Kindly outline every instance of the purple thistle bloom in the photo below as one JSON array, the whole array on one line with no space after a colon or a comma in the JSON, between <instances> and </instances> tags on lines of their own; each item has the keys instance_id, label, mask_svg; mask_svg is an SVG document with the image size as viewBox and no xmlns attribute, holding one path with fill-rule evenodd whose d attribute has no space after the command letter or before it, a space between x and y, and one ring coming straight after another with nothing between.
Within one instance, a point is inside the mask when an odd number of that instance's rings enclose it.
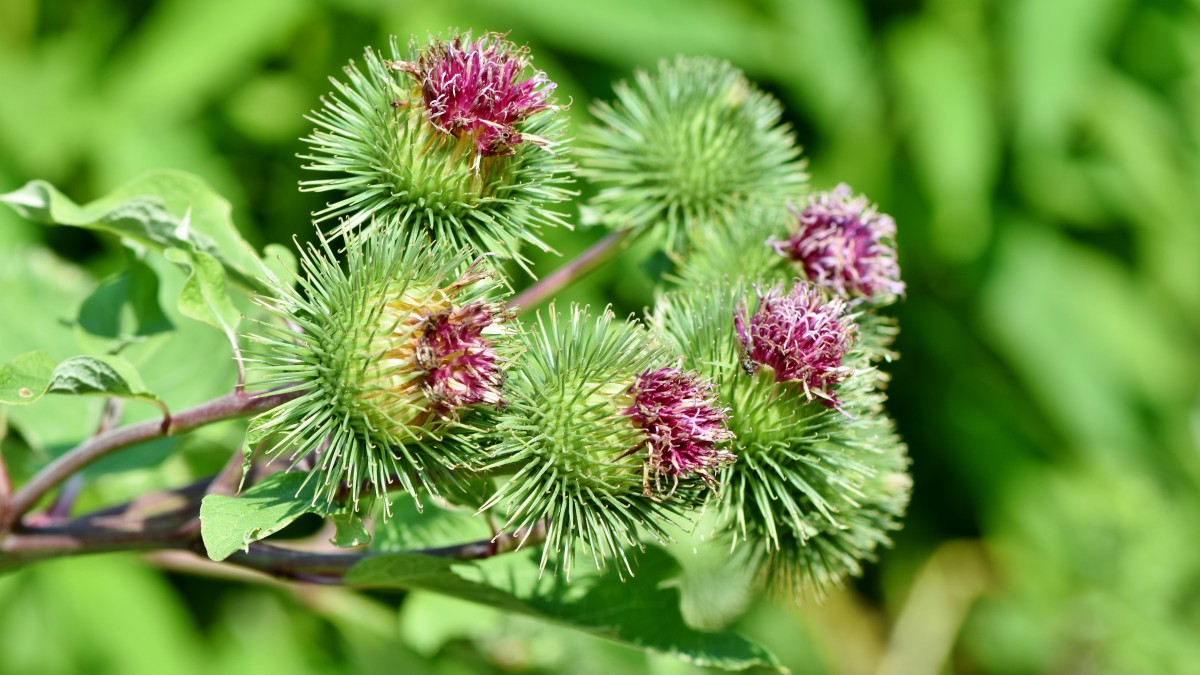
<instances>
[{"instance_id":1,"label":"purple thistle bloom","mask_svg":"<svg viewBox=\"0 0 1200 675\"><path fill-rule=\"evenodd\" d=\"M655 490L662 495L661 479L668 475L674 483L664 496L669 496L681 478L698 476L711 487L715 484L715 471L736 458L733 454L717 445L733 438L733 434L727 428L728 410L717 406L713 384L696 375L671 368L663 368L639 374L627 393L632 399L632 405L623 411L646 436L646 446L649 452L647 463L646 495L651 495L650 474L654 475Z\"/></svg>"},{"instance_id":2,"label":"purple thistle bloom","mask_svg":"<svg viewBox=\"0 0 1200 675\"><path fill-rule=\"evenodd\" d=\"M497 310L491 304L475 302L460 308L443 310L429 315L425 318L416 352L416 364L426 372L423 383L427 398L434 404L434 409L443 416L452 416L457 409L474 404L500 405L503 372L498 365L498 357L493 345L484 335L497 323Z\"/></svg>"},{"instance_id":3,"label":"purple thistle bloom","mask_svg":"<svg viewBox=\"0 0 1200 675\"><path fill-rule=\"evenodd\" d=\"M837 407L839 402L832 388L851 372L841 362L851 343L856 325L844 316L847 304L842 298L827 299L818 288L806 283L797 283L786 296L778 285L763 296L760 292L757 312L747 320L744 308L740 306L734 317L735 328L743 350L743 365L751 375L761 366L769 366L773 371L776 382L798 381L809 400L817 396L826 406Z\"/></svg>"},{"instance_id":4,"label":"purple thistle bloom","mask_svg":"<svg viewBox=\"0 0 1200 675\"><path fill-rule=\"evenodd\" d=\"M408 73L418 80L430 122L440 131L458 138L471 137L480 156L511 155L526 138L516 127L528 116L549 108L548 98L556 86L543 72L534 70L532 77L524 77L530 64L527 49L517 47L498 34L488 33L472 42L468 33L448 42L437 41L415 62L396 62L392 67Z\"/></svg>"},{"instance_id":5,"label":"purple thistle bloom","mask_svg":"<svg viewBox=\"0 0 1200 675\"><path fill-rule=\"evenodd\" d=\"M801 212L792 209L800 228L785 241L768 240L767 244L780 254L800 264L807 279L817 285L829 288L842 296L855 296L869 300L881 296L904 295L905 286L900 277L894 244L896 225L890 216L878 213L864 195L853 196L850 187L843 182L831 191L815 194Z\"/></svg>"}]
</instances>

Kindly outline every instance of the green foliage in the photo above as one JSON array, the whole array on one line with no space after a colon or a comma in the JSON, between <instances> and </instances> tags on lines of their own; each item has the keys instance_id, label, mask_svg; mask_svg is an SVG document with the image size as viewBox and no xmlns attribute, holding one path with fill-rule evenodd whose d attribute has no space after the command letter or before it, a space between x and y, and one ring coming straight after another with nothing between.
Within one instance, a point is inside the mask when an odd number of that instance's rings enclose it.
<instances>
[{"instance_id":1,"label":"green foliage","mask_svg":"<svg viewBox=\"0 0 1200 675\"><path fill-rule=\"evenodd\" d=\"M638 576L619 582L614 575L576 574L569 584L557 577L540 578L536 557L513 555L469 566L444 559L406 554L389 554L361 561L346 577L347 583L369 588L401 588L427 590L571 626L604 638L685 659L699 665L738 671L758 665L779 669L780 665L765 649L731 632L700 632L688 626L680 615L678 591L669 582L680 573L677 562L662 550L651 546L639 559Z\"/></svg>"},{"instance_id":2,"label":"green foliage","mask_svg":"<svg viewBox=\"0 0 1200 675\"><path fill-rule=\"evenodd\" d=\"M154 404L167 414L167 409L155 394L147 390L134 366L119 356L92 357L76 356L56 365L44 352L31 352L22 355L0 368L0 402L11 405L27 405L35 403L45 394L86 395L138 399Z\"/></svg>"},{"instance_id":3,"label":"green foliage","mask_svg":"<svg viewBox=\"0 0 1200 675\"><path fill-rule=\"evenodd\" d=\"M10 405L24 405L38 400L45 392L48 387L56 364L46 353L38 351L22 354L0 367L0 402Z\"/></svg>"},{"instance_id":4,"label":"green foliage","mask_svg":"<svg viewBox=\"0 0 1200 675\"><path fill-rule=\"evenodd\" d=\"M205 496L200 509L201 532L205 549L210 559L217 561L223 560L239 550L245 549L249 544L267 537L281 530L306 513L321 512L319 508L313 505L319 483L311 480L311 476L303 472L279 472L271 475L236 496L213 494Z\"/></svg>"},{"instance_id":5,"label":"green foliage","mask_svg":"<svg viewBox=\"0 0 1200 675\"><path fill-rule=\"evenodd\" d=\"M123 271L102 282L84 301L80 308L76 323L83 335L79 336L81 343L94 344L97 350L115 353L120 351L130 344L158 334L169 332L175 328L159 303L160 282L156 272L132 251L128 250Z\"/></svg>"},{"instance_id":6,"label":"green foliage","mask_svg":"<svg viewBox=\"0 0 1200 675\"><path fill-rule=\"evenodd\" d=\"M45 181L32 181L19 190L0 196L0 201L5 202L25 218L50 225L74 226L115 235L132 245L158 251L177 248L192 254L206 254L218 260L232 278L244 288L258 290L265 288L259 280L264 265L252 248L244 241L231 221L229 204L199 178L177 171L160 170L145 174L115 190L105 197L83 206L78 205Z\"/></svg>"}]
</instances>

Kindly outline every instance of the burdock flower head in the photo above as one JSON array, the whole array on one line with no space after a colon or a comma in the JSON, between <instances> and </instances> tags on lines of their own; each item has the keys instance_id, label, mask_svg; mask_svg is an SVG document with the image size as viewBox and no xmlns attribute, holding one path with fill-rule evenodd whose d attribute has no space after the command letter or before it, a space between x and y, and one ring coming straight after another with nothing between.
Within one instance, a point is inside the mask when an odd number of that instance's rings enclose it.
<instances>
[{"instance_id":1,"label":"burdock flower head","mask_svg":"<svg viewBox=\"0 0 1200 675\"><path fill-rule=\"evenodd\" d=\"M439 309L424 316L415 354L415 364L426 373L422 384L435 412L444 417L451 417L464 407L480 403L495 405L501 403L502 372L499 367L499 357L488 335L498 332L503 315L496 303L476 301L462 307Z\"/></svg>"},{"instance_id":2,"label":"burdock flower head","mask_svg":"<svg viewBox=\"0 0 1200 675\"><path fill-rule=\"evenodd\" d=\"M506 517L505 530L526 531L544 521L546 537L542 566L555 554L569 575L580 547L602 568L610 558L622 562L617 568L633 573L625 548L639 546L642 534L668 540L664 524L683 511L699 505L714 486L715 469L733 459L721 446L731 438L725 426L726 412L715 402L712 387L698 376L671 367L679 359L634 321L619 321L608 311L595 318L578 306L566 317L552 309L524 333L522 358L510 371L506 389L508 406L497 415L488 471L513 473L483 508L500 510Z\"/></svg>"},{"instance_id":3,"label":"burdock flower head","mask_svg":"<svg viewBox=\"0 0 1200 675\"><path fill-rule=\"evenodd\" d=\"M810 282L830 289L843 297L887 302L904 293L905 285L901 280L894 244L896 225L890 216L878 212L865 196L853 196L849 185L840 184L831 191L818 193L799 211L792 210L800 226L787 240L768 242L779 254L788 257L799 265Z\"/></svg>"},{"instance_id":4,"label":"burdock flower head","mask_svg":"<svg viewBox=\"0 0 1200 675\"><path fill-rule=\"evenodd\" d=\"M511 155L515 147L526 140L542 141L523 134L517 125L536 112L552 107L549 98L556 85L541 71L534 70L531 75L527 49L517 47L496 33L487 33L473 42L469 33L447 42L437 40L414 62L390 62L393 68L410 74L418 82L429 121L439 130L459 138L471 137L480 156Z\"/></svg>"},{"instance_id":5,"label":"burdock flower head","mask_svg":"<svg viewBox=\"0 0 1200 675\"><path fill-rule=\"evenodd\" d=\"M851 372L843 363L843 359L854 338L855 324L845 316L846 304L841 298L828 299L817 287L801 282L795 284L789 293L784 294L782 285L774 287L765 294L758 292L758 310L748 318L744 307L740 305L734 316L736 332L743 351L743 366L751 375L761 366L770 367L776 382L798 382L809 401L816 397L828 406L836 407L839 401L832 389Z\"/></svg>"},{"instance_id":6,"label":"burdock flower head","mask_svg":"<svg viewBox=\"0 0 1200 675\"><path fill-rule=\"evenodd\" d=\"M460 258L444 258L408 240L375 237L347 242L345 263L339 265L327 240L303 253L300 284L276 283L277 300L264 303L291 327L264 323L260 334L251 337L263 345L257 360L264 384L285 384L302 395L253 419L251 436L271 441L272 454L314 458L317 498L329 501L344 493L357 505L364 486L382 498L394 481L411 494L419 481L432 493L447 468L463 463L462 451L471 447L469 417L474 408L501 405L504 370L511 356L505 310L493 298L497 283L477 265L465 266Z\"/></svg>"},{"instance_id":7,"label":"burdock flower head","mask_svg":"<svg viewBox=\"0 0 1200 675\"><path fill-rule=\"evenodd\" d=\"M567 120L551 97L555 87L545 74L532 68L527 51L490 32L475 40L468 33L446 41L436 38L402 52L394 38L386 54L367 49L361 66L351 63L342 80L333 80L335 92L322 98L322 106L309 117L317 127L304 140L309 147L307 168L321 173L319 178L302 182L302 190L333 193L337 196L316 215L318 223L337 219L336 234L357 234L364 228L398 228L406 234L418 231L441 246L493 254L525 264L521 249L525 244L549 251L541 236L542 228L566 225L562 214L548 205L569 199L572 167L560 142Z\"/></svg>"},{"instance_id":8,"label":"burdock flower head","mask_svg":"<svg viewBox=\"0 0 1200 675\"><path fill-rule=\"evenodd\" d=\"M735 435L730 448L738 458L719 472L723 499L710 505L719 523L714 534L750 560L763 582L778 591L823 591L862 570L861 563L888 541L888 533L897 528L909 496L906 450L884 410L881 379L859 341L849 344L850 318L842 316L845 300L826 301L811 285L799 283L785 295L781 286L759 295L758 309L748 319L742 305L750 288L743 279L725 279L661 294L649 319L653 330L683 355L681 367L696 370L715 385L718 398L732 407L728 428ZM836 381L836 406L812 404L812 396L832 404ZM760 372L751 378L742 371L747 366ZM738 315L737 325L731 325L730 315Z\"/></svg>"},{"instance_id":9,"label":"burdock flower head","mask_svg":"<svg viewBox=\"0 0 1200 675\"><path fill-rule=\"evenodd\" d=\"M638 230L652 228L675 250L685 250L688 236L710 227L728 227L746 208L760 204L783 204L802 190L807 180L792 131L781 120L783 110L778 101L749 82L743 73L728 63L717 59L682 56L660 62L656 71L637 71L634 82L615 85L616 101L591 107L597 123L584 129L581 173L600 188L590 204L589 216L610 227Z\"/></svg>"},{"instance_id":10,"label":"burdock flower head","mask_svg":"<svg viewBox=\"0 0 1200 675\"><path fill-rule=\"evenodd\" d=\"M714 385L697 374L685 372L675 368L660 368L646 371L638 376L627 392L632 400L631 406L623 411L646 436L645 446L648 451L646 493L652 494L652 477L654 492L668 496L678 485L681 478L698 477L711 487L716 487L715 470L734 460L734 455L720 445L734 437L727 427L728 409L717 405ZM671 481L670 490L664 490L663 478Z\"/></svg>"}]
</instances>

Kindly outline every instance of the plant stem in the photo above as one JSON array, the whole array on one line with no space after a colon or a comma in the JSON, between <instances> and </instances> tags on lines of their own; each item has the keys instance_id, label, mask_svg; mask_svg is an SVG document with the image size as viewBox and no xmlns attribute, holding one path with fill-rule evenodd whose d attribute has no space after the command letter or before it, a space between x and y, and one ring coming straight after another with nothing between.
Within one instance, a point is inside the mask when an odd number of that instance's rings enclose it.
<instances>
[{"instance_id":1,"label":"plant stem","mask_svg":"<svg viewBox=\"0 0 1200 675\"><path fill-rule=\"evenodd\" d=\"M388 554L379 552L331 552L309 551L282 547L260 542L249 544L246 551L237 551L226 559L227 563L264 572L276 577L301 580L316 583L338 583L350 568L364 559ZM529 531L523 529L491 539L487 539L450 546L409 551L405 552L461 560L479 560L516 550L518 543L532 545L545 541L545 527L539 523Z\"/></svg>"},{"instance_id":2,"label":"plant stem","mask_svg":"<svg viewBox=\"0 0 1200 675\"><path fill-rule=\"evenodd\" d=\"M570 262L544 277L508 301L509 309L527 310L537 305L567 286L585 276L596 268L610 259L627 243L633 233L632 229L618 229L608 234Z\"/></svg>"},{"instance_id":3,"label":"plant stem","mask_svg":"<svg viewBox=\"0 0 1200 675\"><path fill-rule=\"evenodd\" d=\"M182 412L172 417L166 429L160 420L152 420L104 432L84 442L45 467L14 493L4 520L0 522L0 532L11 530L25 513L32 509L45 494L76 472L93 462L114 452L139 443L179 433L222 420L248 415L275 407L300 395L298 391L263 395L249 394L243 391L237 391Z\"/></svg>"},{"instance_id":4,"label":"plant stem","mask_svg":"<svg viewBox=\"0 0 1200 675\"><path fill-rule=\"evenodd\" d=\"M7 515L11 507L12 489L12 484L2 452L0 452L0 531L3 531L3 524L7 522Z\"/></svg>"}]
</instances>

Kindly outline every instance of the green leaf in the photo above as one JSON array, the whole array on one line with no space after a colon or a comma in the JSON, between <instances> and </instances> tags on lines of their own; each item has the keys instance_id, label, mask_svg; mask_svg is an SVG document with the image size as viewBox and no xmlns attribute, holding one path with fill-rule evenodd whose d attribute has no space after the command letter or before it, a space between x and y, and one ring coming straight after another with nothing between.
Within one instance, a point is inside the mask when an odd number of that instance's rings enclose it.
<instances>
[{"instance_id":1,"label":"green leaf","mask_svg":"<svg viewBox=\"0 0 1200 675\"><path fill-rule=\"evenodd\" d=\"M78 267L59 259L43 248L16 246L0 249L0 301L6 322L0 333L0 365L24 352L44 351L53 365L80 352L73 327L75 310L95 287L95 281ZM8 422L14 435L19 435L30 447L38 461L71 447L94 432L103 401L92 397L63 397L44 398L36 405L13 406L8 412Z\"/></svg>"},{"instance_id":2,"label":"green leaf","mask_svg":"<svg viewBox=\"0 0 1200 675\"><path fill-rule=\"evenodd\" d=\"M318 481L307 481L308 474L297 472L281 472L272 475L245 491L241 496L209 495L203 499L200 511L202 539L209 557L215 561L223 560L238 550L279 531L305 513L319 513L323 510L312 503Z\"/></svg>"},{"instance_id":3,"label":"green leaf","mask_svg":"<svg viewBox=\"0 0 1200 675\"><path fill-rule=\"evenodd\" d=\"M371 543L372 535L366 528L359 514L351 508L342 511L332 514L331 518L336 528L335 535L330 541L335 546L343 548L362 546Z\"/></svg>"},{"instance_id":4,"label":"green leaf","mask_svg":"<svg viewBox=\"0 0 1200 675\"><path fill-rule=\"evenodd\" d=\"M492 537L493 533L485 520L471 511L452 508L442 508L436 501L432 504L427 504L423 510L418 510L414 500L406 495L396 500L392 508L392 517L385 522L377 522L371 549L383 552L401 552L448 546L467 541L482 540Z\"/></svg>"},{"instance_id":5,"label":"green leaf","mask_svg":"<svg viewBox=\"0 0 1200 675\"><path fill-rule=\"evenodd\" d=\"M217 259L235 283L250 290L266 290L259 278L263 275L265 264L238 232L230 216L230 205L199 178L180 171L160 170L144 174L104 197L83 206L78 205L45 181L36 180L11 193L0 195L0 199L28 219L46 224L74 226L113 234L128 242L158 251L174 248L205 253Z\"/></svg>"},{"instance_id":6,"label":"green leaf","mask_svg":"<svg viewBox=\"0 0 1200 675\"><path fill-rule=\"evenodd\" d=\"M227 292L225 271L217 258L201 251L191 251L172 247L164 252L164 257L188 271L188 277L179 295L179 310L184 315L211 325L221 330L232 339L236 339L236 328L241 316Z\"/></svg>"},{"instance_id":7,"label":"green leaf","mask_svg":"<svg viewBox=\"0 0 1200 675\"><path fill-rule=\"evenodd\" d=\"M87 336L102 339L93 341L80 336L85 348L91 343L99 341L99 349L115 352L129 343L145 337L170 331L175 328L158 301L160 284L157 272L130 251L124 271L105 281L82 303L76 324Z\"/></svg>"},{"instance_id":8,"label":"green leaf","mask_svg":"<svg viewBox=\"0 0 1200 675\"><path fill-rule=\"evenodd\" d=\"M55 366L52 360L43 352L31 352L22 355L0 368L0 402L20 405L34 403L46 394L89 395L138 399L154 404L166 415L168 410L158 397L147 389L134 366L120 356L75 356Z\"/></svg>"},{"instance_id":9,"label":"green leaf","mask_svg":"<svg viewBox=\"0 0 1200 675\"><path fill-rule=\"evenodd\" d=\"M35 351L22 354L0 367L0 403L12 405L25 405L35 402L45 393L54 370L54 362L45 352Z\"/></svg>"},{"instance_id":10,"label":"green leaf","mask_svg":"<svg viewBox=\"0 0 1200 675\"><path fill-rule=\"evenodd\" d=\"M387 554L365 559L354 566L345 577L346 584L369 588L401 588L430 591L569 626L596 636L659 653L676 656L700 665L736 670L757 666L780 668L778 660L763 647L732 632L702 632L687 626L680 611L678 590L672 585L680 570L677 562L662 549L651 546L639 559L638 576L622 581L614 574L578 573L569 584L560 576L540 577L536 556L511 554L475 564L414 554Z\"/></svg>"},{"instance_id":11,"label":"green leaf","mask_svg":"<svg viewBox=\"0 0 1200 675\"><path fill-rule=\"evenodd\" d=\"M55 368L46 393L80 395L95 395L138 399L153 403L167 413L166 409L158 397L147 389L135 367L123 358L118 356L93 357L89 356L77 356L66 360Z\"/></svg>"}]
</instances>

